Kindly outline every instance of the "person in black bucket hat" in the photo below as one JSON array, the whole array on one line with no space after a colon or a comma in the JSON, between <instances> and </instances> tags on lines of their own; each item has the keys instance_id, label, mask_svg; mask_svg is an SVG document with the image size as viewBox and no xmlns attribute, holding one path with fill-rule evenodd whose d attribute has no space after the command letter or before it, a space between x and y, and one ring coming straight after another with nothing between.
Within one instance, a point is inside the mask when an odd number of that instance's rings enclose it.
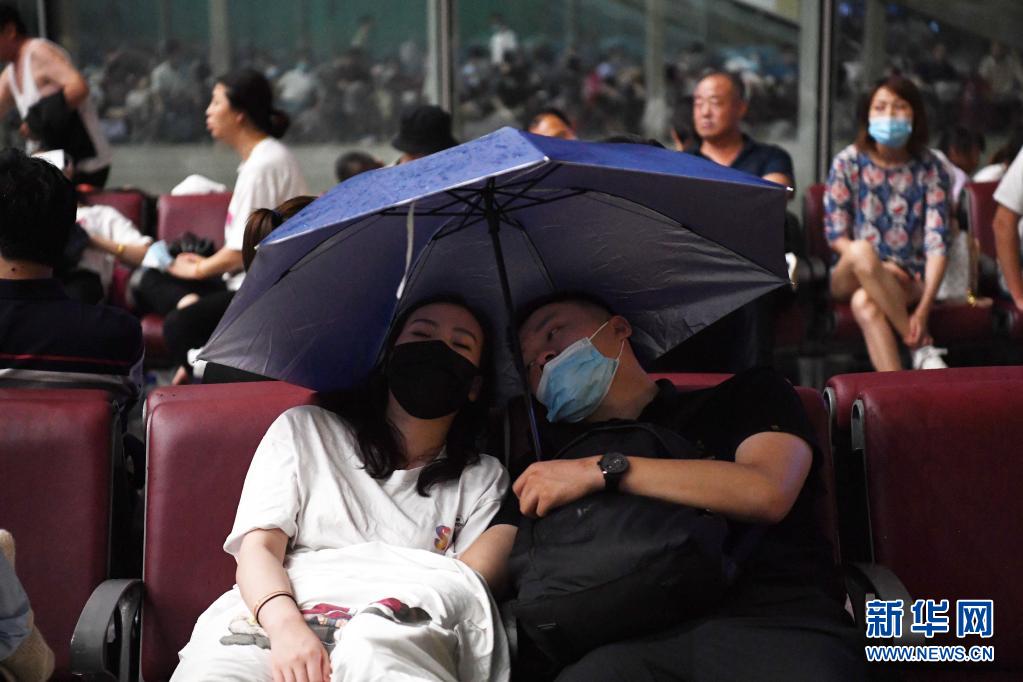
<instances>
[{"instance_id":1,"label":"person in black bucket hat","mask_svg":"<svg viewBox=\"0 0 1023 682\"><path fill-rule=\"evenodd\" d=\"M397 163L405 163L449 148L459 144L452 134L452 118L448 112L436 105L420 105L405 111L402 115L399 135L391 142L394 147L403 153Z\"/></svg>"}]
</instances>

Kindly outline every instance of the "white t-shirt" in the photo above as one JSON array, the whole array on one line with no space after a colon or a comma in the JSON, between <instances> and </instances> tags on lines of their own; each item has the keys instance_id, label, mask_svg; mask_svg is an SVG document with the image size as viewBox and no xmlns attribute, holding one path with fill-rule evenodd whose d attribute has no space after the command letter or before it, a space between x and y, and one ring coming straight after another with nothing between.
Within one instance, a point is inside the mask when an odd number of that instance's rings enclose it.
<instances>
[{"instance_id":1,"label":"white t-shirt","mask_svg":"<svg viewBox=\"0 0 1023 682\"><path fill-rule=\"evenodd\" d=\"M362 467L350 429L337 415L316 406L301 406L286 411L271 426L258 447L245 480L233 528L223 548L237 556L244 535L254 529L280 529L290 536L285 565L299 609L329 608L356 614L334 636L332 680L419 679L426 670L435 672L429 679L499 681L508 678L509 664L506 639L496 607L483 581L456 557L483 532L500 505L509 475L495 458L486 455L463 471L459 479L435 485L424 498L414 488L421 469L395 471L387 480L372 479ZM256 628L236 587L216 600L199 619L173 679L269 680L268 652L255 646L228 646L223 637ZM400 603L429 616L412 627L372 613L379 603Z\"/></svg>"},{"instance_id":2,"label":"white t-shirt","mask_svg":"<svg viewBox=\"0 0 1023 682\"><path fill-rule=\"evenodd\" d=\"M229 206L225 224L225 247L238 251L242 250L245 224L253 211L260 208L274 208L286 200L299 195L309 194L308 187L297 161L284 144L269 135L259 142L252 150L248 159L238 166L238 175ZM225 276L229 290L237 290L244 279L244 271L231 276Z\"/></svg>"},{"instance_id":3,"label":"white t-shirt","mask_svg":"<svg viewBox=\"0 0 1023 682\"><path fill-rule=\"evenodd\" d=\"M243 536L252 529L281 528L289 537L289 562L295 562L304 553L376 541L457 556L483 532L500 506L509 479L506 471L495 458L482 454L480 462L465 469L458 480L435 485L426 498L417 493L416 484L421 469L397 470L386 480L373 479L364 470L350 429L337 415L320 407L304 406L289 409L272 424L257 449L245 481L233 529L225 542L224 550L236 556Z\"/></svg>"},{"instance_id":4,"label":"white t-shirt","mask_svg":"<svg viewBox=\"0 0 1023 682\"><path fill-rule=\"evenodd\" d=\"M76 221L88 234L101 237L127 245L147 245L152 241L150 237L141 234L133 223L113 207L102 205L79 206L77 210ZM116 260L114 255L95 247L90 246L84 250L78 264L79 267L95 272L99 275L104 293L108 293Z\"/></svg>"}]
</instances>

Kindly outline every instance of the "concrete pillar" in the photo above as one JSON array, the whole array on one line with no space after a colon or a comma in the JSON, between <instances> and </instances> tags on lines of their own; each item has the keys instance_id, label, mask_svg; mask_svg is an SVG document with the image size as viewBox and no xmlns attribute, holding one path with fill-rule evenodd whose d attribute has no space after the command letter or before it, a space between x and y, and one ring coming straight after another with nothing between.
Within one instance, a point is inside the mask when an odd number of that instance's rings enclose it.
<instances>
[{"instance_id":1,"label":"concrete pillar","mask_svg":"<svg viewBox=\"0 0 1023 682\"><path fill-rule=\"evenodd\" d=\"M230 70L231 62L230 26L228 0L209 0L209 33L210 43L209 61L213 74L222 74Z\"/></svg>"},{"instance_id":2,"label":"concrete pillar","mask_svg":"<svg viewBox=\"0 0 1023 682\"><path fill-rule=\"evenodd\" d=\"M430 0L426 3L428 35L428 51L426 75L424 84L425 94L428 101L438 105L457 116L454 106L455 99L454 90L454 57L456 36L455 11L455 0Z\"/></svg>"},{"instance_id":3,"label":"concrete pillar","mask_svg":"<svg viewBox=\"0 0 1023 682\"><path fill-rule=\"evenodd\" d=\"M664 0L646 0L646 29L645 84L647 97L643 120L643 133L648 137L659 139L664 137L669 113L666 98L666 88L664 68L664 25L665 21Z\"/></svg>"},{"instance_id":4,"label":"concrete pillar","mask_svg":"<svg viewBox=\"0 0 1023 682\"><path fill-rule=\"evenodd\" d=\"M873 83L880 79L883 75L887 61L886 48L886 27L884 3L880 0L866 0L866 10L864 26L863 47L863 76L860 90L869 89Z\"/></svg>"}]
</instances>

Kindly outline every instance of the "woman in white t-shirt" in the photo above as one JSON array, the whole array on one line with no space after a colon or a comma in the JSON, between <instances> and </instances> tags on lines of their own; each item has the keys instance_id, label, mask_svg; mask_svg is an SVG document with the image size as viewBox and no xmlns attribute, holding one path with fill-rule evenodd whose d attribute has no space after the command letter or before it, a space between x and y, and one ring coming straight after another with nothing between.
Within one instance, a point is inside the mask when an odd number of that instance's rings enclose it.
<instances>
[{"instance_id":1,"label":"woman in white t-shirt","mask_svg":"<svg viewBox=\"0 0 1023 682\"><path fill-rule=\"evenodd\" d=\"M462 304L445 298L415 306L398 324L384 360L361 390L323 398L323 407L306 406L289 409L272 424L256 452L246 478L233 527L223 547L237 559L236 587L217 600L198 620L173 680L367 680L372 679L505 680L509 670L506 640L486 584L501 577L475 548L473 568L459 559L483 532L499 507L508 484L508 474L495 458L478 453L474 442L486 419L483 375L489 353L482 322Z\"/></svg>"},{"instance_id":2,"label":"woman in white t-shirt","mask_svg":"<svg viewBox=\"0 0 1023 682\"><path fill-rule=\"evenodd\" d=\"M243 280L242 245L245 222L251 213L258 208L272 208L295 196L310 194L296 159L278 139L288 130L288 115L273 107L273 90L264 76L253 69L239 69L217 79L206 114L206 125L213 138L225 143L237 152L241 160L225 224L225 244L209 258L190 253L179 254L165 274L156 272L147 273L141 285L141 296L155 312L166 315L164 334L170 355L181 367L186 367L187 350L205 345Z\"/></svg>"}]
</instances>

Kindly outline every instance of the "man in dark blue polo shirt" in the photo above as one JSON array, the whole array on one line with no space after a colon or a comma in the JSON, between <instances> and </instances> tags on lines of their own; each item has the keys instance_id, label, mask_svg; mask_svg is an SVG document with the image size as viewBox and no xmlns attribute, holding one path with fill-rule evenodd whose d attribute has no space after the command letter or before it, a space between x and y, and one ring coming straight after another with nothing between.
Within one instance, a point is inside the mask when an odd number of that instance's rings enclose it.
<instances>
[{"instance_id":1,"label":"man in dark blue polo shirt","mask_svg":"<svg viewBox=\"0 0 1023 682\"><path fill-rule=\"evenodd\" d=\"M788 153L779 147L757 142L741 131L740 125L748 109L744 84L737 75L726 72L712 72L700 80L696 87L693 98L693 121L697 140L684 151L789 187L795 186L792 160Z\"/></svg>"},{"instance_id":2,"label":"man in dark blue polo shirt","mask_svg":"<svg viewBox=\"0 0 1023 682\"><path fill-rule=\"evenodd\" d=\"M102 305L89 305L69 299L58 280L53 277L54 266L60 261L76 217L76 201L73 186L56 167L43 160L29 157L15 149L0 150L0 387L106 388L123 413L138 400L142 381L143 344L140 323L125 311Z\"/></svg>"},{"instance_id":3,"label":"man in dark blue polo shirt","mask_svg":"<svg viewBox=\"0 0 1023 682\"><path fill-rule=\"evenodd\" d=\"M779 147L755 141L741 130L740 125L749 108L745 88L739 76L728 72L714 71L704 76L694 89L692 111L695 139L683 151L789 187L795 187L792 160L788 153ZM696 371L737 372L754 366L770 364L773 360L774 332L773 317L779 294L768 294L726 316L663 357L655 368L667 371ZM799 230L789 230L786 224L786 251L798 250Z\"/></svg>"}]
</instances>

